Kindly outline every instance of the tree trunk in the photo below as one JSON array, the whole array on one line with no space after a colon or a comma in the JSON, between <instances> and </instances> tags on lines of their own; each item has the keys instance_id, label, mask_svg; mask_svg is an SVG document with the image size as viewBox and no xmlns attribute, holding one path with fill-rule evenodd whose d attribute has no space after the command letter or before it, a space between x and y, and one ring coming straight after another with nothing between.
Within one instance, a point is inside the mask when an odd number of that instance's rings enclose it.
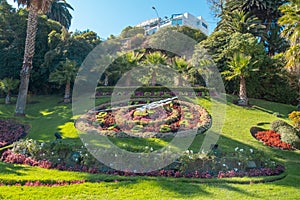
<instances>
[{"instance_id":1,"label":"tree trunk","mask_svg":"<svg viewBox=\"0 0 300 200\"><path fill-rule=\"evenodd\" d=\"M240 86L239 99L238 104L244 106L248 105L248 100L246 92L246 83L245 78L246 77L242 76L240 78Z\"/></svg>"},{"instance_id":2,"label":"tree trunk","mask_svg":"<svg viewBox=\"0 0 300 200\"><path fill-rule=\"evenodd\" d=\"M105 77L104 84L106 86L108 86L109 81L108 74L105 73Z\"/></svg>"},{"instance_id":3,"label":"tree trunk","mask_svg":"<svg viewBox=\"0 0 300 200\"><path fill-rule=\"evenodd\" d=\"M65 89L64 103L70 103L71 102L70 95L71 84L70 81L67 81Z\"/></svg>"},{"instance_id":4,"label":"tree trunk","mask_svg":"<svg viewBox=\"0 0 300 200\"><path fill-rule=\"evenodd\" d=\"M131 86L131 72L129 71L127 72L126 81L126 86Z\"/></svg>"},{"instance_id":5,"label":"tree trunk","mask_svg":"<svg viewBox=\"0 0 300 200\"><path fill-rule=\"evenodd\" d=\"M37 13L38 12L31 8L30 7L29 12L27 24L27 32L25 46L24 56L23 61L23 65L20 74L20 83L19 90L16 107L15 115L18 116L25 116L25 111L27 96L28 88L29 84L30 74L32 67L32 62L35 51L35 43L37 28Z\"/></svg>"},{"instance_id":6,"label":"tree trunk","mask_svg":"<svg viewBox=\"0 0 300 200\"><path fill-rule=\"evenodd\" d=\"M155 86L157 81L156 80L156 72L154 68L152 72L151 86Z\"/></svg>"},{"instance_id":7,"label":"tree trunk","mask_svg":"<svg viewBox=\"0 0 300 200\"><path fill-rule=\"evenodd\" d=\"M11 100L10 93L8 90L8 92L5 99L5 104L11 104Z\"/></svg>"}]
</instances>

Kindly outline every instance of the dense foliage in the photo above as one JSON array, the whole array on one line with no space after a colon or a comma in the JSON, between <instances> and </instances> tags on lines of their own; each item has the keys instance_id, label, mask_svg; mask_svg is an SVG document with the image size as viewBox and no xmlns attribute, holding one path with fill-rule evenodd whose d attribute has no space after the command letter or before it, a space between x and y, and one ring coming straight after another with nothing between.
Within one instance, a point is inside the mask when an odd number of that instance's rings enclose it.
<instances>
[{"instance_id":1,"label":"dense foliage","mask_svg":"<svg viewBox=\"0 0 300 200\"><path fill-rule=\"evenodd\" d=\"M78 31L74 33L70 33L58 22L49 19L45 16L38 16L38 29L36 39L36 52L33 59L33 69L31 73L29 88L30 93L41 94L49 93L57 91L56 87L48 83L50 73L56 70L59 66L61 61L65 61L67 57L71 60L75 60L79 64L81 64L87 55L94 47L100 43L100 38L94 31ZM26 20L28 15L28 11L24 9L20 9L16 10L5 1L1 1L0 6L0 57L1 61L0 66L1 70L0 79L11 77L15 79L19 79L23 56L26 33Z\"/></svg>"}]
</instances>

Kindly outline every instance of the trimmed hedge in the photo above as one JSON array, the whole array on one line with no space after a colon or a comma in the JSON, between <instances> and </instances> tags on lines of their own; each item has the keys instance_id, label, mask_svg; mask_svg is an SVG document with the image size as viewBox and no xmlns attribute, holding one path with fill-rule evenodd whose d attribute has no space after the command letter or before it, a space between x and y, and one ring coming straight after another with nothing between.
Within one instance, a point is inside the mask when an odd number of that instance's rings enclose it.
<instances>
[{"instance_id":1,"label":"trimmed hedge","mask_svg":"<svg viewBox=\"0 0 300 200\"><path fill-rule=\"evenodd\" d=\"M132 97L137 97L135 98L144 97L162 97L183 96L191 96L195 94L196 96L200 97L209 96L209 91L207 88L203 87L193 87L193 92L192 92L185 87L173 87L169 88L158 86L150 86L140 87L136 89L133 86L127 87L103 86L101 86L96 88L96 97L111 96L115 91L114 95L118 95L119 96L131 94Z\"/></svg>"}]
</instances>

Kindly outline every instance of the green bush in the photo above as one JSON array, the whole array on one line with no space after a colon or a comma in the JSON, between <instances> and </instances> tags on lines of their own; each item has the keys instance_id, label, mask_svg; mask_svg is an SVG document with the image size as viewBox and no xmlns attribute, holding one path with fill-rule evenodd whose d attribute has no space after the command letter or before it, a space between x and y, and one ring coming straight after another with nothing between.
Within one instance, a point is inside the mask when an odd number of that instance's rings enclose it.
<instances>
[{"instance_id":1,"label":"green bush","mask_svg":"<svg viewBox=\"0 0 300 200\"><path fill-rule=\"evenodd\" d=\"M280 134L281 138L282 141L287 143L298 149L300 149L300 138L299 138L297 130L293 127L289 125L287 126L282 126L278 127L278 133Z\"/></svg>"},{"instance_id":2,"label":"green bush","mask_svg":"<svg viewBox=\"0 0 300 200\"><path fill-rule=\"evenodd\" d=\"M277 121L273 121L270 126L271 130L272 130L278 133L279 128L283 126L286 127L294 128L286 122L282 120L275 120Z\"/></svg>"},{"instance_id":3,"label":"green bush","mask_svg":"<svg viewBox=\"0 0 300 200\"><path fill-rule=\"evenodd\" d=\"M38 154L40 150L40 146L39 145L35 140L29 139L22 139L18 141L14 143L13 142L12 148L13 146L12 150L14 153L21 154L35 158L37 154Z\"/></svg>"}]
</instances>

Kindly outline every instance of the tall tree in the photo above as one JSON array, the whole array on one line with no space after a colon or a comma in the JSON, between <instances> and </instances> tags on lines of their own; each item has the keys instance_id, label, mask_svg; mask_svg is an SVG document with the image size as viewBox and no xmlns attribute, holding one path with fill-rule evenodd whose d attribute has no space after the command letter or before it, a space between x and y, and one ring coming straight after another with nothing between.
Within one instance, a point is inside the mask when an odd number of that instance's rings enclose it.
<instances>
[{"instance_id":1,"label":"tall tree","mask_svg":"<svg viewBox=\"0 0 300 200\"><path fill-rule=\"evenodd\" d=\"M213 13L215 17L219 17L222 12L224 11L225 5L228 0L207 0L207 1L210 6L210 8Z\"/></svg>"},{"instance_id":2,"label":"tall tree","mask_svg":"<svg viewBox=\"0 0 300 200\"><path fill-rule=\"evenodd\" d=\"M25 111L29 81L30 75L32 68L32 62L35 51L35 42L37 30L37 18L39 13L44 14L48 12L51 6L52 0L13 0L20 5L24 5L29 11L27 25L27 31L26 36L25 49L23 61L23 65L20 74L20 84L18 97L17 101L15 114L23 116L25 115Z\"/></svg>"},{"instance_id":3,"label":"tall tree","mask_svg":"<svg viewBox=\"0 0 300 200\"><path fill-rule=\"evenodd\" d=\"M264 26L265 28L262 33L260 29L260 34L254 33L254 35L260 37L260 42L263 43L269 55L272 56L276 53L280 53L282 49L276 49L275 53L273 48L277 45L278 41L277 39L273 40L275 38L273 34L277 34L279 37L280 31L273 31L280 28L277 22L279 17L282 15L278 8L287 2L287 0L228 0L224 10L228 12L232 12L235 10L241 10L245 12L245 13L249 13L259 19L259 24ZM283 42L285 41L280 41Z\"/></svg>"},{"instance_id":4,"label":"tall tree","mask_svg":"<svg viewBox=\"0 0 300 200\"><path fill-rule=\"evenodd\" d=\"M259 19L251 14L250 12L245 12L242 10L238 9L231 12L232 11L224 11L221 16L223 16L221 20L218 24L216 29L218 30L222 30L232 34L238 32L243 34L247 33L251 33L256 36L261 36L263 31L265 27L261 25Z\"/></svg>"},{"instance_id":5,"label":"tall tree","mask_svg":"<svg viewBox=\"0 0 300 200\"><path fill-rule=\"evenodd\" d=\"M50 19L57 21L67 29L71 26L72 14L71 16L70 10L74 10L72 6L65 1L67 0L54 0L52 3L51 9L48 11L47 16Z\"/></svg>"},{"instance_id":6,"label":"tall tree","mask_svg":"<svg viewBox=\"0 0 300 200\"><path fill-rule=\"evenodd\" d=\"M287 62L285 68L291 73L295 74L298 79L299 95L300 95L300 53L299 55L300 49L300 0L291 0L290 3L284 5L280 7L280 11L284 14L283 15L279 20L279 23L284 26L284 28L281 34L284 37L288 40L290 44L290 48L285 52L285 57ZM299 98L298 110L300 110L300 96Z\"/></svg>"},{"instance_id":7,"label":"tall tree","mask_svg":"<svg viewBox=\"0 0 300 200\"><path fill-rule=\"evenodd\" d=\"M300 13L300 1L298 0L291 0L291 2L282 6L279 8L283 15L278 21L284 28L281 34L282 34L282 36L288 39L292 47L300 43Z\"/></svg>"}]
</instances>

